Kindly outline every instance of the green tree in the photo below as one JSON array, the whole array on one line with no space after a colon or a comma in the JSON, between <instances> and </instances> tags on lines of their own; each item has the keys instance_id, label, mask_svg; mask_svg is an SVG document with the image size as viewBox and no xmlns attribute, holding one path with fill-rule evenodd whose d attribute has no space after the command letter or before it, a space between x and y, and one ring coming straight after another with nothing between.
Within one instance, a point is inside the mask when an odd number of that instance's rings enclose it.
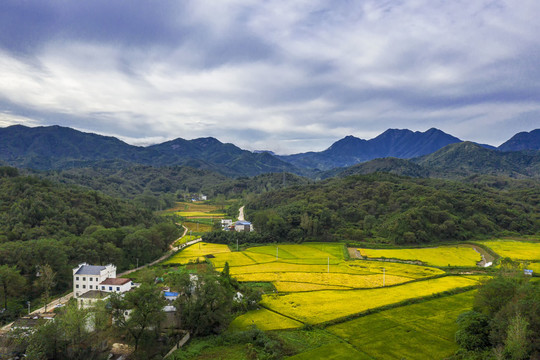
<instances>
[{"instance_id":1,"label":"green tree","mask_svg":"<svg viewBox=\"0 0 540 360\"><path fill-rule=\"evenodd\" d=\"M13 298L21 294L24 290L26 282L25 278L22 276L15 266L1 265L0 268L0 287L2 294L4 309L8 310L8 299Z\"/></svg>"},{"instance_id":2,"label":"green tree","mask_svg":"<svg viewBox=\"0 0 540 360\"><path fill-rule=\"evenodd\" d=\"M510 359L515 360L523 360L529 358L529 353L528 324L527 320L520 314L518 313L511 319L508 328L507 333L507 337L505 343L505 351L508 355Z\"/></svg>"},{"instance_id":3,"label":"green tree","mask_svg":"<svg viewBox=\"0 0 540 360\"><path fill-rule=\"evenodd\" d=\"M460 347L470 351L471 350L483 349L490 346L489 335L489 317L481 313L474 311L471 311L460 314L457 320L458 330L455 335L456 342Z\"/></svg>"},{"instance_id":4,"label":"green tree","mask_svg":"<svg viewBox=\"0 0 540 360\"><path fill-rule=\"evenodd\" d=\"M134 341L135 350L137 350L141 339L146 334L148 329L152 327L158 330L160 322L164 319L163 307L166 305L166 301L161 295L160 290L152 284L143 283L141 286L125 294L123 298L119 295L115 294L111 294L111 309L115 326L121 330L126 332Z\"/></svg>"}]
</instances>

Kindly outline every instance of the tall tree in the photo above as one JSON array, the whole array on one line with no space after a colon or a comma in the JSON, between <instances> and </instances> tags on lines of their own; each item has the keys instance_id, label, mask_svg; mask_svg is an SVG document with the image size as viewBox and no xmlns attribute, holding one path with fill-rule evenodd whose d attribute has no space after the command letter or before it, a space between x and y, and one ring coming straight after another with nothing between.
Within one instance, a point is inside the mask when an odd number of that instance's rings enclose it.
<instances>
[{"instance_id":1,"label":"tall tree","mask_svg":"<svg viewBox=\"0 0 540 360\"><path fill-rule=\"evenodd\" d=\"M25 278L21 275L19 271L15 266L1 265L0 268L0 287L2 294L4 309L8 309L8 298L17 296L23 292L26 282Z\"/></svg>"}]
</instances>

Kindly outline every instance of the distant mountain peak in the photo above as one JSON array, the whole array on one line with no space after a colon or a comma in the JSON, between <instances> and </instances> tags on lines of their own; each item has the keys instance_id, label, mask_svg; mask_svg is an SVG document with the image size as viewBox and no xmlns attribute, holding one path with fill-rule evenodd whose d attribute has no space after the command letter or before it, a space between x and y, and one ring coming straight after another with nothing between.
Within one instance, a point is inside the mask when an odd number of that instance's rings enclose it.
<instances>
[{"instance_id":1,"label":"distant mountain peak","mask_svg":"<svg viewBox=\"0 0 540 360\"><path fill-rule=\"evenodd\" d=\"M507 141L499 146L498 149L502 151L511 151L534 150L540 150L540 129L536 129L529 132L521 132L516 134L511 138Z\"/></svg>"}]
</instances>

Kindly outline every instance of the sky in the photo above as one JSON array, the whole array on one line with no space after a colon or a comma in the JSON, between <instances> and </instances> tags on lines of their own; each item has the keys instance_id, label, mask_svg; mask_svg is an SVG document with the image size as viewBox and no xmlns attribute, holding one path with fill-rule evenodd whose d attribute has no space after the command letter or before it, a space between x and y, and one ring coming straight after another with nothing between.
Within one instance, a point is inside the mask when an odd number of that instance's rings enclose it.
<instances>
[{"instance_id":1,"label":"sky","mask_svg":"<svg viewBox=\"0 0 540 360\"><path fill-rule=\"evenodd\" d=\"M114 0L71 1L67 0L1 0L0 5L0 127L16 124L31 126L59 125L116 137L135 145L148 145L180 137L186 139L211 136L249 150L271 150L279 154L323 150L347 134L369 140L389 128L423 131L435 127L462 139L498 146L516 133L540 128L540 1L436 0L193 0Z\"/></svg>"}]
</instances>

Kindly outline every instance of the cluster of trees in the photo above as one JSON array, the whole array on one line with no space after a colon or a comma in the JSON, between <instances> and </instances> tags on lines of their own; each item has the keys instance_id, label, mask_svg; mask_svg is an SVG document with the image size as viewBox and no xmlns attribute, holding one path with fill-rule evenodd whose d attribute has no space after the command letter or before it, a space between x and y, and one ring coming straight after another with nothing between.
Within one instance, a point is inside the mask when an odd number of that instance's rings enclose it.
<instances>
[{"instance_id":1,"label":"cluster of trees","mask_svg":"<svg viewBox=\"0 0 540 360\"><path fill-rule=\"evenodd\" d=\"M16 330L5 337L3 346L14 353L26 354L27 358L36 359L104 359L108 353L107 340L114 338L124 338L133 346L135 358L145 359L152 358L161 358L163 351L167 351L175 339L173 335L163 330L172 328L170 324L164 326L166 319L164 308L168 303L163 296L160 287L154 283L156 272L147 269L141 276L142 285L124 294L111 293L109 298L88 309L80 309L74 300L65 308L60 309L54 321L50 321L40 325L34 330ZM191 335L200 336L220 333L226 329L234 315L252 309L261 298L260 292L239 283L230 277L227 263L222 273L216 273L209 269L192 279L187 271L170 272L165 278L165 282L173 289L180 293L180 297L173 303L177 309L175 324L190 331ZM155 344L158 340L165 348Z\"/></svg>"},{"instance_id":2,"label":"cluster of trees","mask_svg":"<svg viewBox=\"0 0 540 360\"><path fill-rule=\"evenodd\" d=\"M385 174L360 175L340 179L333 179L306 186L295 186L262 194L248 203L246 208L249 217L257 230L276 240L293 241L316 240L381 240L397 243L424 243L445 240L462 240L489 235L532 234L540 232L540 188L536 186L517 187L503 190L485 185L430 179L414 179Z\"/></svg>"},{"instance_id":3,"label":"cluster of trees","mask_svg":"<svg viewBox=\"0 0 540 360\"><path fill-rule=\"evenodd\" d=\"M0 168L0 265L0 282L9 279L8 284L19 284L0 290L0 299L3 304L0 321L9 321L22 312L29 300L34 304L36 299L46 300L49 296L43 297L44 291L51 294L63 292L71 287L72 269L77 263L86 262L96 264L114 263L119 271L133 266L137 263L144 264L160 256L180 234L178 227L170 221L155 216L148 210L126 201L115 199L97 192L70 186L54 184L49 181L19 175L17 170L12 168ZM55 274L54 285L43 287L43 269L49 269Z\"/></svg>"},{"instance_id":4,"label":"cluster of trees","mask_svg":"<svg viewBox=\"0 0 540 360\"><path fill-rule=\"evenodd\" d=\"M529 281L519 270L519 265L508 259L502 259L502 272L484 284L477 292L473 309L460 315L457 321L458 327L456 334L456 341L461 346L455 358L472 360L489 359L508 359L517 360L536 359L540 358L540 284Z\"/></svg>"},{"instance_id":5,"label":"cluster of trees","mask_svg":"<svg viewBox=\"0 0 540 360\"><path fill-rule=\"evenodd\" d=\"M288 173L276 173L264 174L249 178L248 177L230 178L213 171L192 168L187 166L176 166L154 167L146 165L132 165L112 162L107 164L107 167L87 167L41 172L31 172L37 176L59 183L83 186L119 198L130 199L152 210L162 210L173 206L176 201L183 200L188 194L201 192L213 199L219 196L226 198L236 198L265 192L293 185L306 184L310 182L308 179Z\"/></svg>"}]
</instances>

